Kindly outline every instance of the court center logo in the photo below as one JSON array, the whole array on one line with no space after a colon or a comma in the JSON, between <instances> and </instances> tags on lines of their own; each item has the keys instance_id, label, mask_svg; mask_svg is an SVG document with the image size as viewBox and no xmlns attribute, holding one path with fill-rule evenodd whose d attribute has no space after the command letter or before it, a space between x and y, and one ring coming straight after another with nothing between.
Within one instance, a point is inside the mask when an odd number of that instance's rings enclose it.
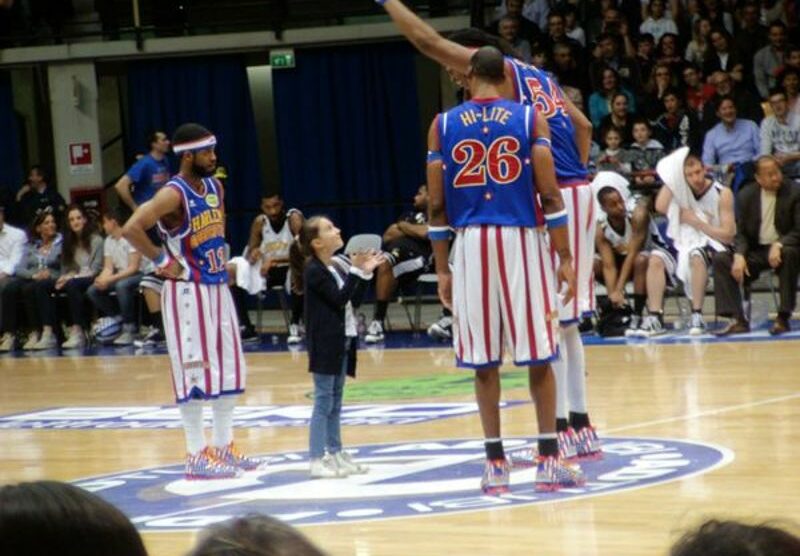
<instances>
[{"instance_id":1,"label":"court center logo","mask_svg":"<svg viewBox=\"0 0 800 556\"><path fill-rule=\"evenodd\" d=\"M485 496L480 492L479 482L484 462L483 441L472 439L358 446L352 450L356 458L370 466L369 473L341 479L309 479L307 454L291 452L272 455L266 469L247 473L243 478L214 481L187 481L183 479L183 465L138 470L77 481L77 485L98 494L120 508L144 531L194 530L250 512L269 514L295 525L325 524L417 516L434 516L458 512L508 508L514 506L556 502L646 487L707 472L733 461L733 453L725 448L695 442L649 438L607 438L604 445L605 459L581 464L589 479L585 487L566 489L553 493L538 493L534 489L535 468L515 469L511 476L511 493L499 496ZM510 439L505 442L507 451L521 450L532 445L527 439Z\"/></svg>"}]
</instances>

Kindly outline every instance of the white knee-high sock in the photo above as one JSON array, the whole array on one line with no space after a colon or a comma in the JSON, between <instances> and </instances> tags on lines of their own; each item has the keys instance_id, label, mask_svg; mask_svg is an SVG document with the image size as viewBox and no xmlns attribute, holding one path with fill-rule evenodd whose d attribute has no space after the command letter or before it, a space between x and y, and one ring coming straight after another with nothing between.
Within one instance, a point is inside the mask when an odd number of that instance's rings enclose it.
<instances>
[{"instance_id":1,"label":"white knee-high sock","mask_svg":"<svg viewBox=\"0 0 800 556\"><path fill-rule=\"evenodd\" d=\"M185 435L187 450L188 454L195 454L206 447L206 443L203 422L203 403L199 400L193 400L179 405L180 413Z\"/></svg>"},{"instance_id":2,"label":"white knee-high sock","mask_svg":"<svg viewBox=\"0 0 800 556\"><path fill-rule=\"evenodd\" d=\"M568 401L568 388L569 388L567 371L568 367L568 353L562 337L559 343L559 349L560 357L551 363L556 383L556 419L567 419L570 408Z\"/></svg>"},{"instance_id":3,"label":"white knee-high sock","mask_svg":"<svg viewBox=\"0 0 800 556\"><path fill-rule=\"evenodd\" d=\"M566 348L568 395L569 411L577 413L587 413L586 394L586 385L585 368L584 349L577 323L572 325L562 328L562 336L563 340L562 345Z\"/></svg>"},{"instance_id":4,"label":"white knee-high sock","mask_svg":"<svg viewBox=\"0 0 800 556\"><path fill-rule=\"evenodd\" d=\"M233 439L233 414L236 403L236 396L222 396L217 399L212 401L213 423L213 429L212 446L221 448L231 443Z\"/></svg>"}]
</instances>

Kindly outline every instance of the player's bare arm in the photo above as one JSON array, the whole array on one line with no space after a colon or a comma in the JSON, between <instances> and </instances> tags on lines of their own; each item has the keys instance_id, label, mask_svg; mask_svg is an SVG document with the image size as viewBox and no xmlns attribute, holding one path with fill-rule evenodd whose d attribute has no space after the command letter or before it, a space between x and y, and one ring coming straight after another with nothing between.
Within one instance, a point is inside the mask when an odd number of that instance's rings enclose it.
<instances>
[{"instance_id":1,"label":"player's bare arm","mask_svg":"<svg viewBox=\"0 0 800 556\"><path fill-rule=\"evenodd\" d=\"M401 0L377 0L384 8L402 34L422 53L446 67L450 67L465 74L468 70L470 61L473 50L458 44L443 37L432 27L404 5Z\"/></svg>"},{"instance_id":2,"label":"player's bare arm","mask_svg":"<svg viewBox=\"0 0 800 556\"><path fill-rule=\"evenodd\" d=\"M403 221L396 224L401 234L409 237L422 240L427 239L428 231L428 224L415 224Z\"/></svg>"},{"instance_id":3,"label":"player's bare arm","mask_svg":"<svg viewBox=\"0 0 800 556\"><path fill-rule=\"evenodd\" d=\"M130 188L131 189L132 181L126 173L117 181L114 187L118 196L131 210L135 211L137 208L137 204L133 198Z\"/></svg>"},{"instance_id":4,"label":"player's bare arm","mask_svg":"<svg viewBox=\"0 0 800 556\"><path fill-rule=\"evenodd\" d=\"M629 242L627 254L616 282L613 286L614 291L624 295L624 288L633 271L635 260L644 247L647 237L649 222L649 213L645 204L640 204L635 208L631 218L631 238Z\"/></svg>"},{"instance_id":5,"label":"player's bare arm","mask_svg":"<svg viewBox=\"0 0 800 556\"><path fill-rule=\"evenodd\" d=\"M144 256L152 260L166 277L177 277L182 273L182 268L178 262L172 259L164 261L166 256L164 250L154 245L147 235L146 231L154 226L160 220L180 222L182 207L181 195L170 187L164 187L158 191L151 200L141 205L129 219L123 228L123 235L134 248Z\"/></svg>"},{"instance_id":6,"label":"player's bare arm","mask_svg":"<svg viewBox=\"0 0 800 556\"><path fill-rule=\"evenodd\" d=\"M671 189L667 186L663 186L659 191L656 197L655 202L655 208L657 212L663 215L666 215L669 209L670 202L672 201L673 195Z\"/></svg>"},{"instance_id":7,"label":"player's bare arm","mask_svg":"<svg viewBox=\"0 0 800 556\"><path fill-rule=\"evenodd\" d=\"M719 214L720 226L714 226L706 222L701 222L700 229L703 233L716 240L728 245L733 244L736 233L736 228L734 206L734 197L732 191L727 188L723 188L720 193L719 206Z\"/></svg>"},{"instance_id":8,"label":"player's bare arm","mask_svg":"<svg viewBox=\"0 0 800 556\"><path fill-rule=\"evenodd\" d=\"M584 166L588 164L590 155L592 138L592 131L593 127L591 122L581 110L564 95L564 100L568 114L572 122L575 129L575 139L581 162Z\"/></svg>"},{"instance_id":9,"label":"player's bare arm","mask_svg":"<svg viewBox=\"0 0 800 556\"><path fill-rule=\"evenodd\" d=\"M447 309L452 309L452 277L448 263L450 230L445 208L444 178L437 129L438 115L431 125L428 135L428 143L429 155L426 169L429 199L428 203L429 217L429 223L428 236L431 241L434 256L436 272L438 277L438 291L441 302Z\"/></svg>"},{"instance_id":10,"label":"player's bare arm","mask_svg":"<svg viewBox=\"0 0 800 556\"><path fill-rule=\"evenodd\" d=\"M604 283L608 288L617 283L617 272L613 249L610 243L604 235L601 227L598 227L596 231L595 243L596 249L600 258L603 278Z\"/></svg>"},{"instance_id":11,"label":"player's bare arm","mask_svg":"<svg viewBox=\"0 0 800 556\"><path fill-rule=\"evenodd\" d=\"M248 259L251 264L255 264L261 257L260 248L259 250L262 230L265 224L263 218L255 218L251 226L250 235L248 243Z\"/></svg>"}]
</instances>

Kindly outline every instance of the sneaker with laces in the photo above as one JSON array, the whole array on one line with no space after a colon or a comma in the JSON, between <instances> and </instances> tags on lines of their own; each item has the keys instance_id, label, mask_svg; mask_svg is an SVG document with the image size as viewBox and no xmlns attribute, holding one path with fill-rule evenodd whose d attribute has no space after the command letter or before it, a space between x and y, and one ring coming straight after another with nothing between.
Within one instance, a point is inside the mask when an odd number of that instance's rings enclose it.
<instances>
[{"instance_id":1,"label":"sneaker with laces","mask_svg":"<svg viewBox=\"0 0 800 556\"><path fill-rule=\"evenodd\" d=\"M481 490L486 494L492 495L505 493L509 492L510 466L507 459L497 459L495 460L486 460L484 472L481 481Z\"/></svg>"},{"instance_id":2,"label":"sneaker with laces","mask_svg":"<svg viewBox=\"0 0 800 556\"><path fill-rule=\"evenodd\" d=\"M506 452L506 458L508 461L511 469L527 469L536 466L536 461L538 457L538 450L536 446L532 446Z\"/></svg>"},{"instance_id":3,"label":"sneaker with laces","mask_svg":"<svg viewBox=\"0 0 800 556\"><path fill-rule=\"evenodd\" d=\"M453 320L452 316L442 316L438 321L434 323L426 330L429 337L440 340L448 340L452 339L452 326Z\"/></svg>"},{"instance_id":4,"label":"sneaker with laces","mask_svg":"<svg viewBox=\"0 0 800 556\"><path fill-rule=\"evenodd\" d=\"M332 456L326 454L323 458L315 458L310 460L310 476L313 478L342 478L347 476L346 472L342 469L338 467Z\"/></svg>"},{"instance_id":5,"label":"sneaker with laces","mask_svg":"<svg viewBox=\"0 0 800 556\"><path fill-rule=\"evenodd\" d=\"M289 333L287 339L287 344L299 344L302 340L302 336L299 324L290 324L289 329Z\"/></svg>"},{"instance_id":6,"label":"sneaker with laces","mask_svg":"<svg viewBox=\"0 0 800 556\"><path fill-rule=\"evenodd\" d=\"M265 461L257 458L247 457L237 450L233 442L221 448L218 447L210 448L211 453L215 459L227 465L246 471L251 471L261 469L266 463Z\"/></svg>"},{"instance_id":7,"label":"sneaker with laces","mask_svg":"<svg viewBox=\"0 0 800 556\"><path fill-rule=\"evenodd\" d=\"M383 326L381 322L377 320L373 320L369 326L364 340L368 343L378 343L384 341L385 336L384 335Z\"/></svg>"},{"instance_id":8,"label":"sneaker with laces","mask_svg":"<svg viewBox=\"0 0 800 556\"><path fill-rule=\"evenodd\" d=\"M14 350L15 338L13 334L6 332L0 339L0 352L8 352Z\"/></svg>"},{"instance_id":9,"label":"sneaker with laces","mask_svg":"<svg viewBox=\"0 0 800 556\"><path fill-rule=\"evenodd\" d=\"M535 485L536 491L545 492L550 492L565 488L579 487L585 485L586 479L584 474L577 465L570 464L557 457L551 456L547 457L540 457L538 462L536 474Z\"/></svg>"},{"instance_id":10,"label":"sneaker with laces","mask_svg":"<svg viewBox=\"0 0 800 556\"><path fill-rule=\"evenodd\" d=\"M26 340L22 348L24 350L32 350L37 349L36 346L40 341L40 337L39 332L35 331L31 331L28 335Z\"/></svg>"},{"instance_id":11,"label":"sneaker with laces","mask_svg":"<svg viewBox=\"0 0 800 556\"><path fill-rule=\"evenodd\" d=\"M366 465L355 461L350 454L343 450L336 453L331 456L338 468L344 471L347 475L360 474L368 473L369 467Z\"/></svg>"},{"instance_id":12,"label":"sneaker with laces","mask_svg":"<svg viewBox=\"0 0 800 556\"><path fill-rule=\"evenodd\" d=\"M689 334L694 336L701 335L706 333L706 324L703 317L701 313L696 312L692 312L690 320Z\"/></svg>"},{"instance_id":13,"label":"sneaker with laces","mask_svg":"<svg viewBox=\"0 0 800 556\"><path fill-rule=\"evenodd\" d=\"M589 426L581 429L576 433L576 444L577 458L580 460L595 460L602 459L603 455L601 443L593 426Z\"/></svg>"},{"instance_id":14,"label":"sneaker with laces","mask_svg":"<svg viewBox=\"0 0 800 556\"><path fill-rule=\"evenodd\" d=\"M240 469L221 461L214 457L212 450L207 447L195 454L187 454L185 466L185 478L188 480L202 480L225 479L235 478L241 476L242 472Z\"/></svg>"},{"instance_id":15,"label":"sneaker with laces","mask_svg":"<svg viewBox=\"0 0 800 556\"><path fill-rule=\"evenodd\" d=\"M163 334L157 327L151 327L145 335L140 339L133 340L136 347L154 347L165 343L165 339Z\"/></svg>"},{"instance_id":16,"label":"sneaker with laces","mask_svg":"<svg viewBox=\"0 0 800 556\"><path fill-rule=\"evenodd\" d=\"M133 344L134 339L132 331L123 331L113 342L113 346L127 346Z\"/></svg>"},{"instance_id":17,"label":"sneaker with laces","mask_svg":"<svg viewBox=\"0 0 800 556\"><path fill-rule=\"evenodd\" d=\"M559 450L559 457L566 461L574 460L577 456L577 438L574 430L570 427L565 431L558 432L557 434Z\"/></svg>"},{"instance_id":18,"label":"sneaker with laces","mask_svg":"<svg viewBox=\"0 0 800 556\"><path fill-rule=\"evenodd\" d=\"M244 343L253 343L261 341L259 335L254 327L241 326L240 330L241 334L241 341Z\"/></svg>"},{"instance_id":19,"label":"sneaker with laces","mask_svg":"<svg viewBox=\"0 0 800 556\"><path fill-rule=\"evenodd\" d=\"M644 319L639 329L638 337L648 338L661 335L666 333L666 329L656 315L647 315Z\"/></svg>"},{"instance_id":20,"label":"sneaker with laces","mask_svg":"<svg viewBox=\"0 0 800 556\"><path fill-rule=\"evenodd\" d=\"M642 323L642 318L638 315L631 315L629 326L625 331L625 337L637 337L639 333L639 329Z\"/></svg>"},{"instance_id":21,"label":"sneaker with laces","mask_svg":"<svg viewBox=\"0 0 800 556\"><path fill-rule=\"evenodd\" d=\"M42 334L38 340L30 349L37 350L45 350L54 349L58 347L58 339L52 331L42 333Z\"/></svg>"},{"instance_id":22,"label":"sneaker with laces","mask_svg":"<svg viewBox=\"0 0 800 556\"><path fill-rule=\"evenodd\" d=\"M86 344L86 340L84 332L80 331L81 332L71 332L69 337L67 339L61 346L64 349L80 349L84 348Z\"/></svg>"}]
</instances>

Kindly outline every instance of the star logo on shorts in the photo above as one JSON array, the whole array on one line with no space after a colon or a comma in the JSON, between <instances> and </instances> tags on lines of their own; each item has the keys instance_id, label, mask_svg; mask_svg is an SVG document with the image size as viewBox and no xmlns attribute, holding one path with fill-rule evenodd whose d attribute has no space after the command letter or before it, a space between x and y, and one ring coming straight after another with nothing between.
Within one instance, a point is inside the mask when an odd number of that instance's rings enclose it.
<instances>
[{"instance_id":1,"label":"star logo on shorts","mask_svg":"<svg viewBox=\"0 0 800 556\"><path fill-rule=\"evenodd\" d=\"M489 133L489 129L488 126L484 126L482 129L482 131L484 134L488 134Z\"/></svg>"},{"instance_id":2,"label":"star logo on shorts","mask_svg":"<svg viewBox=\"0 0 800 556\"><path fill-rule=\"evenodd\" d=\"M485 200L490 201L493 197L491 193L489 192L488 192L484 194L484 196Z\"/></svg>"}]
</instances>

